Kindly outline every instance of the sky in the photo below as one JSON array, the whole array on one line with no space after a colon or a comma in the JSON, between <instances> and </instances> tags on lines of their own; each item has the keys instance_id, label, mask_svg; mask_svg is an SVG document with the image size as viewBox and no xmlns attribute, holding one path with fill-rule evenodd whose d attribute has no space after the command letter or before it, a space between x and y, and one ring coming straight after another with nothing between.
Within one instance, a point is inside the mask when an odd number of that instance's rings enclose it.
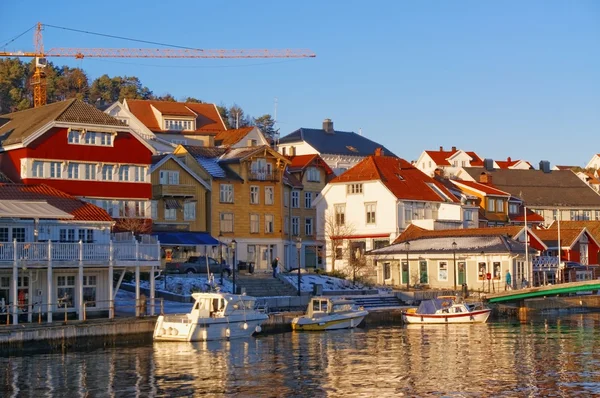
<instances>
[{"instance_id":1,"label":"sky","mask_svg":"<svg viewBox=\"0 0 600 398\"><path fill-rule=\"evenodd\" d=\"M131 0L119 2L33 1L0 1L0 14L12 16L0 25L0 46L39 22L51 25L194 48L216 49L311 49L317 57L304 59L206 60L140 59L50 59L57 64L83 68L91 79L104 75L135 75L158 96L169 92L177 98L190 96L218 104L238 104L250 115L274 114L277 102L277 121L282 137L301 127L320 128L325 117L333 120L335 130L360 132L408 161L416 160L423 151L454 147L475 152L483 158L528 160L537 167L539 160L549 160L551 164L583 166L600 150L600 56L600 2L593 0L555 1L340 1L175 1ZM43 31L45 47L153 47L160 46L72 32L48 27ZM29 32L3 48L7 50L33 50L33 32Z\"/></svg>"}]
</instances>

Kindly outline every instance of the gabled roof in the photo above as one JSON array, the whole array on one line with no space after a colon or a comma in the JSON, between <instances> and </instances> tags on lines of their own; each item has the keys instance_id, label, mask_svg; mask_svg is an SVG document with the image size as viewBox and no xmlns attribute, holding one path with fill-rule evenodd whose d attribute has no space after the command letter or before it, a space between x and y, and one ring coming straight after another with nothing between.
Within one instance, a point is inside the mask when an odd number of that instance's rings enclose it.
<instances>
[{"instance_id":1,"label":"gabled roof","mask_svg":"<svg viewBox=\"0 0 600 398\"><path fill-rule=\"evenodd\" d=\"M485 195L502 196L509 197L510 195L509 193L499 190L487 184L480 183L471 181L459 180L450 180L453 184L459 187L462 187L478 191Z\"/></svg>"},{"instance_id":2,"label":"gabled roof","mask_svg":"<svg viewBox=\"0 0 600 398\"><path fill-rule=\"evenodd\" d=\"M543 216L527 208L527 223L543 223L545 220ZM520 205L518 214L509 214L510 222L525 222L525 207Z\"/></svg>"},{"instance_id":3,"label":"gabled roof","mask_svg":"<svg viewBox=\"0 0 600 398\"><path fill-rule=\"evenodd\" d=\"M541 170L495 169L486 171L492 178L492 185L496 188L509 193L514 196L522 199L527 206L540 207L579 207L600 208L600 196L574 173L569 170L553 170L547 173ZM462 169L478 182L483 169L472 167L466 167Z\"/></svg>"},{"instance_id":4,"label":"gabled roof","mask_svg":"<svg viewBox=\"0 0 600 398\"><path fill-rule=\"evenodd\" d=\"M334 178L330 183L364 182L367 181L381 181L391 192L396 198L406 200L416 200L440 202L452 202L457 203L459 201L445 186L419 170L403 159L395 157L372 155L364 159L359 163L342 174Z\"/></svg>"},{"instance_id":5,"label":"gabled roof","mask_svg":"<svg viewBox=\"0 0 600 398\"><path fill-rule=\"evenodd\" d=\"M577 166L571 166L561 165L557 165L554 167L558 170L571 170L577 168Z\"/></svg>"},{"instance_id":6,"label":"gabled roof","mask_svg":"<svg viewBox=\"0 0 600 398\"><path fill-rule=\"evenodd\" d=\"M157 156L153 158L153 163L150 170L151 173L159 168L168 161L171 160L178 164L181 168L185 170L189 175L197 181L209 191L211 190L211 185L205 181L201 178L195 173L184 163L177 157L172 154L163 155L159 160ZM156 163L154 162L155 158L157 159Z\"/></svg>"},{"instance_id":7,"label":"gabled roof","mask_svg":"<svg viewBox=\"0 0 600 398\"><path fill-rule=\"evenodd\" d=\"M564 228L561 224L560 235L560 243L561 247L567 247L571 248L579 239L582 234L587 234L591 239L596 240L591 232L588 231L585 227L581 228ZM558 229L539 229L534 232L548 247L558 247ZM597 240L595 245L598 245Z\"/></svg>"},{"instance_id":8,"label":"gabled roof","mask_svg":"<svg viewBox=\"0 0 600 398\"><path fill-rule=\"evenodd\" d=\"M502 169L507 169L512 167L516 165L521 162L523 162L527 164L531 168L532 168L531 164L529 162L520 160L513 160L509 157L504 161L495 161L495 162L501 170Z\"/></svg>"},{"instance_id":9,"label":"gabled roof","mask_svg":"<svg viewBox=\"0 0 600 398\"><path fill-rule=\"evenodd\" d=\"M404 243L395 243L389 246L367 252L367 254L380 256L398 254L404 254L408 253L413 255L431 253L454 253L453 243L456 243L456 253L481 253L482 251L486 253L515 253L520 254L525 253L525 245L505 235L467 235L465 236L429 236L416 240L410 241L408 252ZM538 250L533 249L535 253Z\"/></svg>"},{"instance_id":10,"label":"gabled roof","mask_svg":"<svg viewBox=\"0 0 600 398\"><path fill-rule=\"evenodd\" d=\"M285 156L291 162L288 168L291 172L295 172L300 171L312 165L323 168L328 176L329 175L333 174L333 171L318 154L311 154L307 155Z\"/></svg>"},{"instance_id":11,"label":"gabled roof","mask_svg":"<svg viewBox=\"0 0 600 398\"><path fill-rule=\"evenodd\" d=\"M341 131L327 132L322 129L317 129L301 128L278 140L280 144L290 144L298 142L306 142L321 154L330 154L354 156L364 157L374 153L377 148L383 148L386 155L394 157L397 156L382 145L354 132L347 132Z\"/></svg>"},{"instance_id":12,"label":"gabled roof","mask_svg":"<svg viewBox=\"0 0 600 398\"><path fill-rule=\"evenodd\" d=\"M103 209L90 203L85 202L59 190L44 184L36 184L32 185L24 184L0 184L0 201L5 200L38 201L42 200L59 209L74 216L73 221L86 221L113 222L112 217Z\"/></svg>"},{"instance_id":13,"label":"gabled roof","mask_svg":"<svg viewBox=\"0 0 600 398\"><path fill-rule=\"evenodd\" d=\"M561 235L564 228L565 229L580 229L586 228L596 241L600 242L600 221L594 220L588 220L586 221L560 221ZM555 221L547 227L549 228L547 229L557 231L559 222Z\"/></svg>"},{"instance_id":14,"label":"gabled roof","mask_svg":"<svg viewBox=\"0 0 600 398\"><path fill-rule=\"evenodd\" d=\"M218 132L214 138L216 146L229 146L237 144L239 142L252 131L252 130L257 127L252 126L248 127L244 127L239 129L232 129Z\"/></svg>"},{"instance_id":15,"label":"gabled roof","mask_svg":"<svg viewBox=\"0 0 600 398\"><path fill-rule=\"evenodd\" d=\"M462 150L457 149L453 149L448 151L442 150L435 151L429 150L425 152L429 155L436 165L443 166L451 166L450 162L447 160ZM470 156L471 160L470 162L472 167L483 166L483 161L475 152L471 151L463 151Z\"/></svg>"},{"instance_id":16,"label":"gabled roof","mask_svg":"<svg viewBox=\"0 0 600 398\"><path fill-rule=\"evenodd\" d=\"M72 99L64 101L58 102L43 106L44 107L33 108L0 116L0 145L4 146L22 143L31 135L35 133L46 125L52 122L77 123L86 124L121 127L128 129L127 125L115 118L78 99Z\"/></svg>"},{"instance_id":17,"label":"gabled roof","mask_svg":"<svg viewBox=\"0 0 600 398\"><path fill-rule=\"evenodd\" d=\"M141 122L149 129L156 133L172 133L190 135L214 135L220 131L227 130L215 104L174 102L164 101L142 100L130 100L128 99L123 102L128 110ZM154 114L153 108L160 112L165 117L171 116L180 117L195 117L196 121L196 130L192 131L172 131L166 130L160 125Z\"/></svg>"},{"instance_id":18,"label":"gabled roof","mask_svg":"<svg viewBox=\"0 0 600 398\"><path fill-rule=\"evenodd\" d=\"M290 169L286 169L283 175L283 183L293 188L299 189L303 189L303 185L301 181L293 174L288 170Z\"/></svg>"}]
</instances>

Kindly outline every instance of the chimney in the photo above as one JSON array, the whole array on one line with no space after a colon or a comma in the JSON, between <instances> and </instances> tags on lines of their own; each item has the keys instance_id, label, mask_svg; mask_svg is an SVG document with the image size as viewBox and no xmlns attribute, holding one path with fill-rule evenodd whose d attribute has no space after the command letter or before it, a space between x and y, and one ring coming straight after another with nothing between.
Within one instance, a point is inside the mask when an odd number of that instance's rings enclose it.
<instances>
[{"instance_id":1,"label":"chimney","mask_svg":"<svg viewBox=\"0 0 600 398\"><path fill-rule=\"evenodd\" d=\"M452 150L454 153L457 149L456 146L452 146Z\"/></svg>"},{"instance_id":2,"label":"chimney","mask_svg":"<svg viewBox=\"0 0 600 398\"><path fill-rule=\"evenodd\" d=\"M333 134L334 133L334 129L332 120L330 119L324 119L323 124L323 130L327 133Z\"/></svg>"},{"instance_id":3,"label":"chimney","mask_svg":"<svg viewBox=\"0 0 600 398\"><path fill-rule=\"evenodd\" d=\"M384 152L383 148L379 147L375 149L374 155L380 157L380 156L384 156Z\"/></svg>"},{"instance_id":4,"label":"chimney","mask_svg":"<svg viewBox=\"0 0 600 398\"><path fill-rule=\"evenodd\" d=\"M513 161L511 159L511 157L507 157L507 161L509 162Z\"/></svg>"},{"instance_id":5,"label":"chimney","mask_svg":"<svg viewBox=\"0 0 600 398\"><path fill-rule=\"evenodd\" d=\"M434 171L434 175L441 177L442 177L442 170L440 168L436 168Z\"/></svg>"},{"instance_id":6,"label":"chimney","mask_svg":"<svg viewBox=\"0 0 600 398\"><path fill-rule=\"evenodd\" d=\"M439 149L440 152L443 151L443 146L440 146Z\"/></svg>"},{"instance_id":7,"label":"chimney","mask_svg":"<svg viewBox=\"0 0 600 398\"><path fill-rule=\"evenodd\" d=\"M480 175L479 182L483 184L492 184L492 175L486 172L482 172Z\"/></svg>"},{"instance_id":8,"label":"chimney","mask_svg":"<svg viewBox=\"0 0 600 398\"><path fill-rule=\"evenodd\" d=\"M539 169L545 173L550 173L550 162L546 160L543 160L539 162Z\"/></svg>"},{"instance_id":9,"label":"chimney","mask_svg":"<svg viewBox=\"0 0 600 398\"><path fill-rule=\"evenodd\" d=\"M494 168L493 163L494 163L493 159L484 159L484 169L488 171L492 171Z\"/></svg>"}]
</instances>

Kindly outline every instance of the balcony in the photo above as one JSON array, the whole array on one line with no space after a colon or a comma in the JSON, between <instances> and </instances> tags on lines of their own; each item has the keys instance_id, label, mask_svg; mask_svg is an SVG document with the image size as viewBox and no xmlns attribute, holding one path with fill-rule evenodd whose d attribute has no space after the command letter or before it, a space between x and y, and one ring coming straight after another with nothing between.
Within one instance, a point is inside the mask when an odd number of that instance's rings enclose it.
<instances>
[{"instance_id":1,"label":"balcony","mask_svg":"<svg viewBox=\"0 0 600 398\"><path fill-rule=\"evenodd\" d=\"M271 181L275 182L279 181L279 173L277 172L260 172L250 171L248 175L248 179L251 181Z\"/></svg>"},{"instance_id":2,"label":"balcony","mask_svg":"<svg viewBox=\"0 0 600 398\"><path fill-rule=\"evenodd\" d=\"M181 185L183 184L175 185L164 185L153 185L152 190L153 198L157 198L169 196L170 197L179 197L194 198L196 194L195 186L191 185Z\"/></svg>"},{"instance_id":3,"label":"balcony","mask_svg":"<svg viewBox=\"0 0 600 398\"><path fill-rule=\"evenodd\" d=\"M533 267L534 271L541 270L557 270L559 267L559 262L557 256L534 256L532 262Z\"/></svg>"},{"instance_id":4,"label":"balcony","mask_svg":"<svg viewBox=\"0 0 600 398\"><path fill-rule=\"evenodd\" d=\"M32 266L48 266L49 262L53 267L76 266L81 262L85 265L106 266L112 261L114 265L134 265L139 262L142 266L160 266L160 243L142 244L133 241L117 242L111 242L106 244L86 243L25 242L6 242L0 243L0 268L10 268L16 263L19 267Z\"/></svg>"}]
</instances>

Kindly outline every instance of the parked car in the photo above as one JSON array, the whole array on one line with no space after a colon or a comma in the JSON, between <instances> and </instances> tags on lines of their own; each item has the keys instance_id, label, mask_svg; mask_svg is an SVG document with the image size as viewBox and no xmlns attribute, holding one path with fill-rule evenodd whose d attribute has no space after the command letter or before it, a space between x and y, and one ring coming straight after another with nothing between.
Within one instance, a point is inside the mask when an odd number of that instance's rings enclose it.
<instances>
[{"instance_id":1,"label":"parked car","mask_svg":"<svg viewBox=\"0 0 600 398\"><path fill-rule=\"evenodd\" d=\"M230 266L225 263L221 265L218 261L211 257L197 256L191 256L184 262L168 262L166 265L166 271L169 273L184 273L188 274L203 273L207 273L207 260L209 272L216 275L220 275L221 271L223 271L224 275L230 276L232 271Z\"/></svg>"}]
</instances>

